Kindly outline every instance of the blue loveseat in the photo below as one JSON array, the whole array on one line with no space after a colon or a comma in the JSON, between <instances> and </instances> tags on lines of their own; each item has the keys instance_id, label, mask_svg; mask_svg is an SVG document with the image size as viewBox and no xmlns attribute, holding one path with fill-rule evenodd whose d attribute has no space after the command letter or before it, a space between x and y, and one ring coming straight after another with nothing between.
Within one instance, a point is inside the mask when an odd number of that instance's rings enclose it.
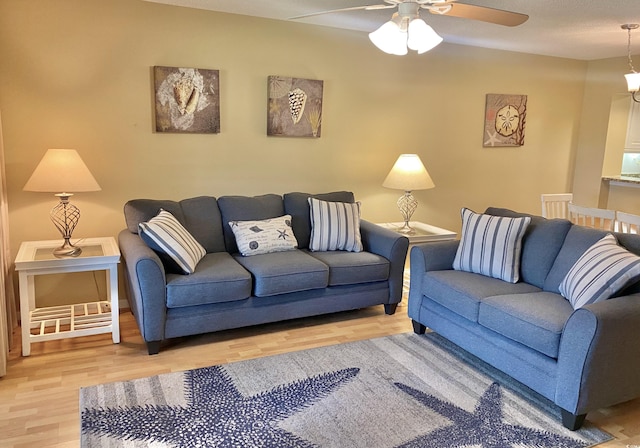
<instances>
[{"instance_id":1,"label":"blue loveseat","mask_svg":"<svg viewBox=\"0 0 640 448\"><path fill-rule=\"evenodd\" d=\"M127 227L119 233L119 244L123 259L129 303L150 355L158 353L162 341L167 339L290 319L362 308L382 304L387 314L393 314L402 296L403 272L408 246L407 238L364 220L360 220L360 231L364 250L360 252L331 251L313 252L308 249L312 227L308 200L310 196L324 201L354 203L354 194L345 191L314 195L294 192L283 195L203 197L190 198L181 201L138 199L127 202L123 208ZM171 272L156 252L145 243L139 234L139 223L150 221L161 209L170 212L203 247L206 253L190 276ZM234 233L228 223L238 221L264 220L291 214L291 226L298 243L298 249L242 257L239 253Z\"/></svg>"},{"instance_id":2,"label":"blue loveseat","mask_svg":"<svg viewBox=\"0 0 640 448\"><path fill-rule=\"evenodd\" d=\"M413 247L410 256L411 269L408 311L416 333L424 333L427 327L539 393L560 407L564 426L573 430L580 428L588 412L640 396L640 284L632 284L612 298L575 309L559 292L559 285L574 264L587 249L604 236L606 232L575 225L565 220L543 218L490 207L484 214L508 217L532 217L522 241L520 281L511 283L479 274L452 269L459 241L424 244ZM619 244L632 253L640 254L640 235L615 234Z\"/></svg>"}]
</instances>

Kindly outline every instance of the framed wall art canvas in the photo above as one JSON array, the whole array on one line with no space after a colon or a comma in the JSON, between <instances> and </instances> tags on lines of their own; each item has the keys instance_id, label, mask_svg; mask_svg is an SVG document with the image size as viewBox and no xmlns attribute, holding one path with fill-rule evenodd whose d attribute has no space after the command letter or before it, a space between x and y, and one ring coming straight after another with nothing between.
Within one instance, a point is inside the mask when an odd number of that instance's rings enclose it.
<instances>
[{"instance_id":1,"label":"framed wall art canvas","mask_svg":"<svg viewBox=\"0 0 640 448\"><path fill-rule=\"evenodd\" d=\"M524 143L524 136L526 117L527 95L491 94L487 94L486 99L484 132L483 147L522 146Z\"/></svg>"},{"instance_id":2,"label":"framed wall art canvas","mask_svg":"<svg viewBox=\"0 0 640 448\"><path fill-rule=\"evenodd\" d=\"M154 66L155 105L155 126L156 132L169 133L220 133L219 76L219 70Z\"/></svg>"},{"instance_id":3,"label":"framed wall art canvas","mask_svg":"<svg viewBox=\"0 0 640 448\"><path fill-rule=\"evenodd\" d=\"M323 81L279 76L268 76L268 99L267 136L307 137L319 138L321 134L323 89Z\"/></svg>"}]
</instances>

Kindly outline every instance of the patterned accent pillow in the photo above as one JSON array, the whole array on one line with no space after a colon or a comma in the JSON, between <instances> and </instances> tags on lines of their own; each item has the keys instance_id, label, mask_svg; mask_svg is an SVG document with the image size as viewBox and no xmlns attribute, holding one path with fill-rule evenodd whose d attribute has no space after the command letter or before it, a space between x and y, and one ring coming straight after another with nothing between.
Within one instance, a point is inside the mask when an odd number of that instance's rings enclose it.
<instances>
[{"instance_id":1,"label":"patterned accent pillow","mask_svg":"<svg viewBox=\"0 0 640 448\"><path fill-rule=\"evenodd\" d=\"M292 229L290 215L285 215L280 217L257 221L230 221L229 225L234 234L239 251L243 256L247 256L292 250L298 247L297 240Z\"/></svg>"},{"instance_id":2,"label":"patterned accent pillow","mask_svg":"<svg viewBox=\"0 0 640 448\"><path fill-rule=\"evenodd\" d=\"M341 250L353 252L361 252L363 248L360 231L360 203L330 202L309 197L308 201L310 206L311 234L309 247L311 251L330 251Z\"/></svg>"},{"instance_id":3,"label":"patterned accent pillow","mask_svg":"<svg viewBox=\"0 0 640 448\"><path fill-rule=\"evenodd\" d=\"M510 218L476 213L464 207L461 212L462 218L462 234L453 265L453 269L476 273L514 283L519 282L522 239L531 219L530 217Z\"/></svg>"},{"instance_id":4,"label":"patterned accent pillow","mask_svg":"<svg viewBox=\"0 0 640 448\"><path fill-rule=\"evenodd\" d=\"M185 274L192 274L195 270L196 264L206 255L206 251L202 246L180 223L171 213L161 209L158 214L147 222L143 222L139 223L139 233L143 240L153 249L168 256L168 258L174 262L178 272Z\"/></svg>"},{"instance_id":5,"label":"patterned accent pillow","mask_svg":"<svg viewBox=\"0 0 640 448\"><path fill-rule=\"evenodd\" d=\"M569 300L575 310L588 304L605 300L611 297L640 278L640 258L618 245L615 236L608 234L584 252L569 271L559 286L560 294Z\"/></svg>"}]
</instances>

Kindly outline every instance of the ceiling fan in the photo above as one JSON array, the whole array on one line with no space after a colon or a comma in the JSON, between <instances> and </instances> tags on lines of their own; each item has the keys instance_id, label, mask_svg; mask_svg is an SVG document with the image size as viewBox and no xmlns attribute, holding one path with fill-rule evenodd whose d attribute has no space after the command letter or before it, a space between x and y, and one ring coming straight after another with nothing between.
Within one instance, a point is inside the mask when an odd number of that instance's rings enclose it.
<instances>
[{"instance_id":1,"label":"ceiling fan","mask_svg":"<svg viewBox=\"0 0 640 448\"><path fill-rule=\"evenodd\" d=\"M389 9L399 7L403 4L413 4L412 9L425 9L433 14L444 15L482 21L507 26L516 26L522 24L528 19L528 15L492 8L461 3L456 0L383 0L384 4L368 5L351 7L322 11L291 17L290 20L298 19L331 13L360 10L372 10Z\"/></svg>"},{"instance_id":2,"label":"ceiling fan","mask_svg":"<svg viewBox=\"0 0 640 448\"><path fill-rule=\"evenodd\" d=\"M350 7L311 13L289 18L292 20L332 13L360 10L376 10L398 8L397 12L393 14L392 19L384 24L377 30L369 34L370 39L381 50L391 54L402 55L407 54L407 48L423 53L431 49L442 42L442 38L428 25L420 17L419 13L423 8L433 14L470 19L511 27L520 25L528 19L528 15L509 11L457 2L457 0L383 0L383 4Z\"/></svg>"}]
</instances>

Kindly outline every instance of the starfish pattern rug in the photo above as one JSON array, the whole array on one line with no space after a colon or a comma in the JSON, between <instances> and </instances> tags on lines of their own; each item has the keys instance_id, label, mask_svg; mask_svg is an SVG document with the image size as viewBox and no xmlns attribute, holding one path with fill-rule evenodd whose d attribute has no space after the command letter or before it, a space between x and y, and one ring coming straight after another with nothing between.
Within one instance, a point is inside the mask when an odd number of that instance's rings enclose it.
<instances>
[{"instance_id":1,"label":"starfish pattern rug","mask_svg":"<svg viewBox=\"0 0 640 448\"><path fill-rule=\"evenodd\" d=\"M549 401L435 334L403 334L139 379L84 388L80 392L81 428L82 447L289 447L390 448L401 447L444 448L448 447L487 448L525 447L574 448L594 446L612 438L587 421L581 430L572 432L561 426L559 409Z\"/></svg>"}]
</instances>

